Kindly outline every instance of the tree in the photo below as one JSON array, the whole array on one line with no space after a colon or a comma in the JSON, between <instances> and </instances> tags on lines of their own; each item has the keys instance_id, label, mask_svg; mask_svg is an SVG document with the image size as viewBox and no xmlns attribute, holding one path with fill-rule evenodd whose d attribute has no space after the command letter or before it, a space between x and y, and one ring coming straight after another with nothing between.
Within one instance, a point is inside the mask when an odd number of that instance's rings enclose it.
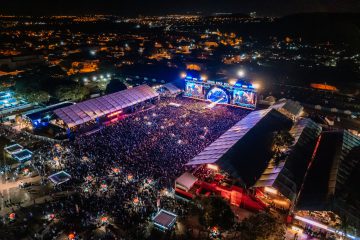
<instances>
[{"instance_id":1,"label":"tree","mask_svg":"<svg viewBox=\"0 0 360 240\"><path fill-rule=\"evenodd\" d=\"M224 230L228 230L229 229L233 226L234 220L234 213L233 213L231 208L227 202L223 199L221 197L215 196L211 196L209 197L205 197L200 200L200 203L202 207L202 211L200 215L200 222L204 224L207 228L208 227L218 226Z\"/></svg>"},{"instance_id":2,"label":"tree","mask_svg":"<svg viewBox=\"0 0 360 240\"><path fill-rule=\"evenodd\" d=\"M49 101L50 97L49 93L45 91L39 90L33 90L31 91L22 92L18 93L18 94L25 98L28 102L39 103L45 103Z\"/></svg>"},{"instance_id":3,"label":"tree","mask_svg":"<svg viewBox=\"0 0 360 240\"><path fill-rule=\"evenodd\" d=\"M241 226L241 239L246 240L279 240L284 239L285 231L284 224L280 223L277 219L268 213L259 213L252 216L242 221Z\"/></svg>"},{"instance_id":4,"label":"tree","mask_svg":"<svg viewBox=\"0 0 360 240\"><path fill-rule=\"evenodd\" d=\"M292 135L287 131L278 131L280 132L275 132L275 136L273 140L273 145L277 147L289 146L293 143L294 139Z\"/></svg>"},{"instance_id":5,"label":"tree","mask_svg":"<svg viewBox=\"0 0 360 240\"><path fill-rule=\"evenodd\" d=\"M50 95L48 91L44 89L40 83L40 79L33 79L29 80L29 79L22 78L16 80L15 86L14 91L15 89L15 94L19 97L25 98L28 102L37 103L45 103L49 101L50 97Z\"/></svg>"},{"instance_id":6,"label":"tree","mask_svg":"<svg viewBox=\"0 0 360 240\"><path fill-rule=\"evenodd\" d=\"M74 84L69 85L63 85L59 86L55 93L55 96L61 101L67 100L80 101L84 99L90 93L88 88L79 84Z\"/></svg>"},{"instance_id":7,"label":"tree","mask_svg":"<svg viewBox=\"0 0 360 240\"><path fill-rule=\"evenodd\" d=\"M112 79L108 84L106 88L105 93L108 94L116 92L127 89L126 85L124 84L122 80L118 79Z\"/></svg>"},{"instance_id":8,"label":"tree","mask_svg":"<svg viewBox=\"0 0 360 240\"><path fill-rule=\"evenodd\" d=\"M18 97L25 98L28 102L39 103L43 103L48 102L50 98L50 94L47 91L41 90L39 83L35 81L33 82L28 82L21 80L20 80L16 82L15 87L15 93Z\"/></svg>"}]
</instances>

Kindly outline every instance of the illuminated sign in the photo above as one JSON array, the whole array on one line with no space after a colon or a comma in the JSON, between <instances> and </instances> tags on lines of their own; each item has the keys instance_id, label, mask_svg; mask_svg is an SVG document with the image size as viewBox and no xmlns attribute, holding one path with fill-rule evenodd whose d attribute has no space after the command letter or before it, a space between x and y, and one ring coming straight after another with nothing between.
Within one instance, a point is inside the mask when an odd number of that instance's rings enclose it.
<instances>
[{"instance_id":1,"label":"illuminated sign","mask_svg":"<svg viewBox=\"0 0 360 240\"><path fill-rule=\"evenodd\" d=\"M187 97L191 97L210 101L216 104L228 104L245 108L250 109L255 109L257 102L257 95L255 87L251 84L243 81L237 81L227 82L210 80L203 82L196 80L190 76L186 76L185 81L186 82L184 96Z\"/></svg>"},{"instance_id":2,"label":"illuminated sign","mask_svg":"<svg viewBox=\"0 0 360 240\"><path fill-rule=\"evenodd\" d=\"M116 116L122 113L122 110L118 110L120 111L117 111L106 116L109 118Z\"/></svg>"}]
</instances>

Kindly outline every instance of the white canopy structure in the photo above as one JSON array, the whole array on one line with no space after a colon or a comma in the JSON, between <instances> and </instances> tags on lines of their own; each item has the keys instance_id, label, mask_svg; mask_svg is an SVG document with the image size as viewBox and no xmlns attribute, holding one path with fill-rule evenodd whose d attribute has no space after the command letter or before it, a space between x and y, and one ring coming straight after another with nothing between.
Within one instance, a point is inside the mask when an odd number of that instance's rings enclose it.
<instances>
[{"instance_id":1,"label":"white canopy structure","mask_svg":"<svg viewBox=\"0 0 360 240\"><path fill-rule=\"evenodd\" d=\"M188 172L183 173L180 177L176 179L175 184L177 188L180 188L186 191L189 191L198 179L192 174Z\"/></svg>"},{"instance_id":2,"label":"white canopy structure","mask_svg":"<svg viewBox=\"0 0 360 240\"><path fill-rule=\"evenodd\" d=\"M22 150L24 148L19 144L15 144L8 146L3 149L7 152L7 153L12 154L16 153Z\"/></svg>"},{"instance_id":3,"label":"white canopy structure","mask_svg":"<svg viewBox=\"0 0 360 240\"><path fill-rule=\"evenodd\" d=\"M54 184L59 185L68 181L71 179L71 175L65 172L65 171L62 171L58 172L54 174L53 174L48 177Z\"/></svg>"},{"instance_id":4,"label":"white canopy structure","mask_svg":"<svg viewBox=\"0 0 360 240\"><path fill-rule=\"evenodd\" d=\"M244 118L237 123L214 142L207 147L199 154L188 163L185 165L193 165L212 164L216 162L232 147L244 136L267 114L272 110L270 109L261 110L252 112Z\"/></svg>"},{"instance_id":5,"label":"white canopy structure","mask_svg":"<svg viewBox=\"0 0 360 240\"><path fill-rule=\"evenodd\" d=\"M170 93L171 94L177 94L181 92L181 90L173 84L171 83L167 83L162 86L167 89Z\"/></svg>"},{"instance_id":6,"label":"white canopy structure","mask_svg":"<svg viewBox=\"0 0 360 240\"><path fill-rule=\"evenodd\" d=\"M100 97L81 102L73 105L58 109L54 111L57 116L62 119L69 128L79 125L103 116L123 109L145 101L159 96L159 94L153 89L147 85L141 85L136 87L128 89L114 93Z\"/></svg>"}]
</instances>

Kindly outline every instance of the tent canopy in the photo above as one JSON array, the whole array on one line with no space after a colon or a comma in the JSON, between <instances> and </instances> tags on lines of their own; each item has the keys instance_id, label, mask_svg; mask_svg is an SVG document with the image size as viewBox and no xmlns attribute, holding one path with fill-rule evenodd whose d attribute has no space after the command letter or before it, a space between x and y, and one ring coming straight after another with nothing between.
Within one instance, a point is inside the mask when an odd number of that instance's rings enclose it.
<instances>
[{"instance_id":1,"label":"tent canopy","mask_svg":"<svg viewBox=\"0 0 360 240\"><path fill-rule=\"evenodd\" d=\"M194 185L197 180L197 179L193 174L186 172L185 173L180 176L180 177L176 179L176 184L179 184L188 190Z\"/></svg>"},{"instance_id":2,"label":"tent canopy","mask_svg":"<svg viewBox=\"0 0 360 240\"><path fill-rule=\"evenodd\" d=\"M176 94L180 92L181 92L181 90L173 84L171 83L166 83L168 84L164 84L163 87L167 89L171 94Z\"/></svg>"},{"instance_id":3,"label":"tent canopy","mask_svg":"<svg viewBox=\"0 0 360 240\"><path fill-rule=\"evenodd\" d=\"M272 110L270 109L261 110L252 112L247 116L236 124L221 136L214 142L207 147L199 154L195 157L188 163L185 165L194 165L211 164L215 163L232 147L245 135L267 114Z\"/></svg>"},{"instance_id":4,"label":"tent canopy","mask_svg":"<svg viewBox=\"0 0 360 240\"><path fill-rule=\"evenodd\" d=\"M127 107L132 106L138 103L157 97L158 93L153 89L146 85L141 85L136 87L128 89L114 93L100 97L81 102L77 104L58 109L54 111L56 115L64 121L70 128L87 122L103 116L110 113L121 110Z\"/></svg>"}]
</instances>

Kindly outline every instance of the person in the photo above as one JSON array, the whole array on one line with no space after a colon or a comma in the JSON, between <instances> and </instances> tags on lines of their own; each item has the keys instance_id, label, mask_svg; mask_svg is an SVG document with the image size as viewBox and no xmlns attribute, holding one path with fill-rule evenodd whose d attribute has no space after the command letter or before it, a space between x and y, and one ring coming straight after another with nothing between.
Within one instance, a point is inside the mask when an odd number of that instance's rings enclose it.
<instances>
[{"instance_id":1,"label":"person","mask_svg":"<svg viewBox=\"0 0 360 240\"><path fill-rule=\"evenodd\" d=\"M92 134L74 133L75 139L61 143L62 149L56 148L52 142L43 141L34 151L33 163L39 171L40 175L45 182L46 176L50 175L51 161L43 162L44 159L50 159L59 158L65 171L71 175L71 180L53 189L54 193L59 192L66 192L65 199L58 203L57 196L45 204L63 215L78 214L87 221L91 219L97 219L103 214L110 214L119 223L126 226L142 223L149 220L152 213L156 211L157 205L158 191L164 189L186 170L185 164L236 123L247 115L250 111L226 106L218 106L212 110L204 110L205 102L199 102L191 99L178 98L169 100L163 100L156 104L147 106L146 111L136 112L119 121ZM161 206L179 214L186 214L178 210L178 203L161 196ZM182 107L176 108L169 106L170 101L179 103ZM106 192L101 191L101 184L106 184L107 188ZM118 174L113 174L114 167L120 170ZM86 129L90 126L86 124L78 129ZM152 184L145 184L147 179L152 179ZM75 204L79 206L79 213L74 208ZM73 196L74 189L77 194ZM89 160L84 161L84 157ZM77 189L82 189L80 193Z\"/></svg>"}]
</instances>

